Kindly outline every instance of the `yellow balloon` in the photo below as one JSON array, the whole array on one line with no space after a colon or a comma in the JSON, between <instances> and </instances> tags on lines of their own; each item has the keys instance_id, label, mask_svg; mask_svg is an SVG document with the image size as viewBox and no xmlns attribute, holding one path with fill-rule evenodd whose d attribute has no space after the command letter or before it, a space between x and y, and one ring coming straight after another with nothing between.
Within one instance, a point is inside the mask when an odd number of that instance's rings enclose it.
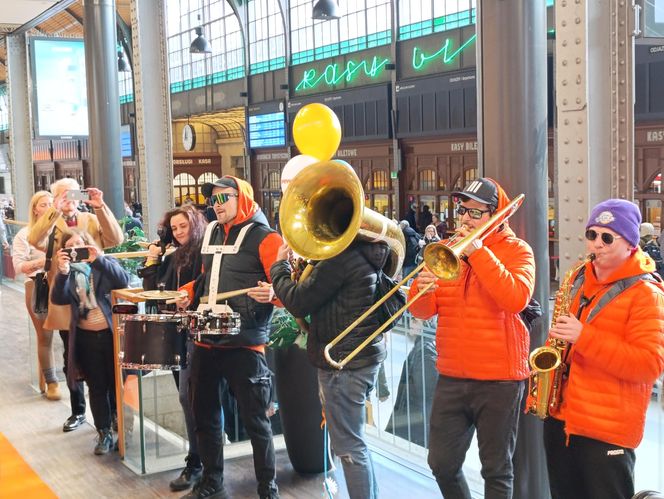
<instances>
[{"instance_id":1,"label":"yellow balloon","mask_svg":"<svg viewBox=\"0 0 664 499\"><path fill-rule=\"evenodd\" d=\"M305 106L298 111L293 123L293 136L297 147L301 154L311 156L321 161L326 161L332 158L336 152L341 140L341 126L337 116L330 108L323 104L313 103Z\"/></svg>"}]
</instances>

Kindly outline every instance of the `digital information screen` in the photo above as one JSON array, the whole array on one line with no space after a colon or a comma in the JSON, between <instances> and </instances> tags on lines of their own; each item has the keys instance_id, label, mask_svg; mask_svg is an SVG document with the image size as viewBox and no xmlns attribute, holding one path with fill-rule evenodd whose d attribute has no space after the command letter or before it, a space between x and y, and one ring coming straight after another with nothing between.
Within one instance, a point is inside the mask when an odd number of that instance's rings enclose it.
<instances>
[{"instance_id":1,"label":"digital information screen","mask_svg":"<svg viewBox=\"0 0 664 499\"><path fill-rule=\"evenodd\" d=\"M88 117L84 45L81 39L49 39L33 38L31 41L33 86L35 90L36 112L36 135L43 137L72 137L88 135Z\"/></svg>"},{"instance_id":2,"label":"digital information screen","mask_svg":"<svg viewBox=\"0 0 664 499\"><path fill-rule=\"evenodd\" d=\"M131 134L129 125L122 125L121 128L121 156L124 158L129 158L133 157L133 151L132 147Z\"/></svg>"},{"instance_id":3,"label":"digital information screen","mask_svg":"<svg viewBox=\"0 0 664 499\"><path fill-rule=\"evenodd\" d=\"M285 146L285 118L283 112L269 113L249 116L249 145L250 149L259 148Z\"/></svg>"}]
</instances>

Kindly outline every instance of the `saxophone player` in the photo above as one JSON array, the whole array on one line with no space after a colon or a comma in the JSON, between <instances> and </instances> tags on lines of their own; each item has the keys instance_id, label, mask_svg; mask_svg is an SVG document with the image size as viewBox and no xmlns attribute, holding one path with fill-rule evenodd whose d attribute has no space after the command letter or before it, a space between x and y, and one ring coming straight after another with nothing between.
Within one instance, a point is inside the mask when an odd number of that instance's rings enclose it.
<instances>
[{"instance_id":1,"label":"saxophone player","mask_svg":"<svg viewBox=\"0 0 664 499\"><path fill-rule=\"evenodd\" d=\"M476 428L487 499L511 499L513 490L513 457L525 380L528 376L528 330L518 315L529 303L534 289L535 267L533 252L528 243L516 237L506 220L483 240L475 239L463 252L462 270L458 278L448 281L437 280L426 266L410 287L410 297L434 281L434 288L420 297L409 309L416 318L424 319L438 315L436 339L438 379L433 398L431 415L428 462L444 497L450 499L471 499L471 494L462 470L466 454ZM489 221L494 213L508 205L509 199L498 183L486 177L472 181L463 191L452 193L458 198L459 236L465 236Z\"/></svg>"},{"instance_id":2,"label":"saxophone player","mask_svg":"<svg viewBox=\"0 0 664 499\"><path fill-rule=\"evenodd\" d=\"M586 224L586 250L593 255L573 276L570 313L557 319L550 332L551 338L567 342L567 378L563 380L560 405L544 423L544 440L552 499L585 498L617 499L632 498L634 491L635 449L642 439L646 412L653 384L664 368L664 287L659 279L651 275L655 268L655 262L639 248L639 231L641 216L637 206L627 200L609 199L594 207Z\"/></svg>"}]
</instances>

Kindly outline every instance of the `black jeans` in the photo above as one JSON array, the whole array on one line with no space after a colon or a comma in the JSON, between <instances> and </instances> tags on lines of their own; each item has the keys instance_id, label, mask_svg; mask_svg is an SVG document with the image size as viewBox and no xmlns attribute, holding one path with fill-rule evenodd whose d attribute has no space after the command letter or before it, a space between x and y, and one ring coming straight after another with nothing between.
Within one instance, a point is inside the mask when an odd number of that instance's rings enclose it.
<instances>
[{"instance_id":1,"label":"black jeans","mask_svg":"<svg viewBox=\"0 0 664 499\"><path fill-rule=\"evenodd\" d=\"M76 359L83 373L89 389L90 404L96 428L100 430L111 428L112 407L114 406L115 393L113 337L110 328L102 331L89 331L77 328L76 337Z\"/></svg>"},{"instance_id":2,"label":"black jeans","mask_svg":"<svg viewBox=\"0 0 664 499\"><path fill-rule=\"evenodd\" d=\"M563 421L549 417L544 423L544 440L552 499L630 499L634 494L634 477L635 453L633 449L626 448L589 438L576 435L571 435L567 446Z\"/></svg>"},{"instance_id":3,"label":"black jeans","mask_svg":"<svg viewBox=\"0 0 664 499\"><path fill-rule=\"evenodd\" d=\"M72 415L83 415L86 411L86 404L84 392L84 382L79 380L75 382L75 389L71 388L72 383L69 383L68 364L68 358L69 346L68 344L69 330L60 330L59 333L64 345L63 360L64 358L64 371L67 381L67 385L69 390L71 411Z\"/></svg>"},{"instance_id":4,"label":"black jeans","mask_svg":"<svg viewBox=\"0 0 664 499\"><path fill-rule=\"evenodd\" d=\"M223 349L195 346L191 368L190 387L199 451L204 470L204 477L218 485L223 484L223 436L221 412L222 408L221 394L224 389L230 388L237 399L241 420L251 441L253 452L255 473L258 484L258 495L269 495L277 490L275 454L270 421L266 414L270 400L271 382L271 374L263 354L244 348Z\"/></svg>"},{"instance_id":5,"label":"black jeans","mask_svg":"<svg viewBox=\"0 0 664 499\"><path fill-rule=\"evenodd\" d=\"M434 394L430 424L429 453L428 462L445 499L472 499L462 468L466 453L476 428L480 459L482 464L481 474L485 482L485 499L508 499L512 497L514 477L512 459L515 447L521 403L524 390L524 381L490 381L463 379L440 376Z\"/></svg>"}]
</instances>

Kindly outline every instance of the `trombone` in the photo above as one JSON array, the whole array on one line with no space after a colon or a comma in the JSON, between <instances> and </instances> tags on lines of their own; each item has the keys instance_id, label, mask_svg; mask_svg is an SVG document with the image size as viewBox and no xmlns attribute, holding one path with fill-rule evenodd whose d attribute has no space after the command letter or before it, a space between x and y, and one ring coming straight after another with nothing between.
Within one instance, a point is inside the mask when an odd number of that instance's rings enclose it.
<instances>
[{"instance_id":1,"label":"trombone","mask_svg":"<svg viewBox=\"0 0 664 499\"><path fill-rule=\"evenodd\" d=\"M326 360L332 367L340 370L368 345L392 323L395 316L399 316L418 299L432 288L436 282L435 280L420 290L403 306L343 359L338 362L331 358L330 350L354 329L410 279L422 270L426 265L440 280L455 280L461 272L461 263L460 256L466 248L476 240L483 240L497 229L518 210L525 198L525 194L519 194L509 204L494 214L490 219L460 240L449 240L448 244L440 243L429 244L424 251L424 261L406 276L391 290L382 297L330 342L325 347L323 352Z\"/></svg>"}]
</instances>

